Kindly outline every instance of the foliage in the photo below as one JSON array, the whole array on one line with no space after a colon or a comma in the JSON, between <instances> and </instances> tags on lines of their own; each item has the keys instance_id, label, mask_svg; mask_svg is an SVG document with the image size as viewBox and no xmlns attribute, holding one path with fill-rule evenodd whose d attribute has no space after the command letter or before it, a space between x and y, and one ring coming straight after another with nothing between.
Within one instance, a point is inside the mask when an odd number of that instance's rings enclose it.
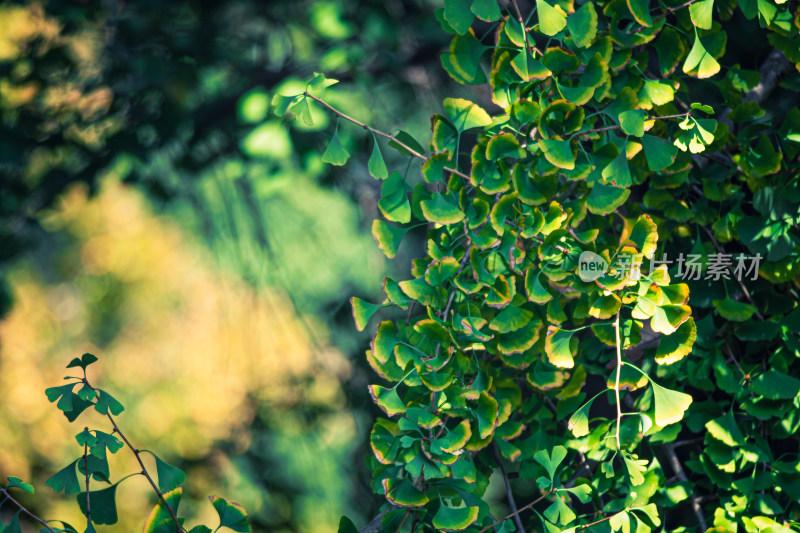
<instances>
[{"instance_id":1,"label":"foliage","mask_svg":"<svg viewBox=\"0 0 800 533\"><path fill-rule=\"evenodd\" d=\"M395 255L406 231L422 223L428 227L426 256L411 262L411 280L384 280L385 300L373 304L354 297L351 305L358 330L388 307L403 310L378 324L367 359L382 381L369 390L386 417L377 419L371 432L373 490L386 497L381 531L609 531L693 530L789 532L800 526L800 471L797 460L800 419L797 266L799 204L797 72L777 83L789 65L797 67L800 17L794 2L711 0L680 2L540 0L523 12L516 3L448 0L434 15L453 39L441 65L459 84L483 86L493 105L446 97L442 112L432 115L429 151L406 132L383 133L327 104L323 91L335 81L317 73L302 92L273 99L274 109L312 123L308 104L321 101L339 119L323 159L334 165L346 164L350 154L340 138L349 121L376 142L368 167L381 184L380 219L373 224L373 235L388 258ZM772 45L761 72L745 68L725 50L741 38ZM397 151L421 162L420 172L388 173L381 162L381 135ZM729 258L738 254L763 258L757 277L736 275ZM703 276L687 279L685 265L665 263L688 254L698 260ZM508 508L489 505L492 483L503 483ZM600 272L580 272L584 261L612 266Z\"/></svg>"},{"instance_id":2,"label":"foliage","mask_svg":"<svg viewBox=\"0 0 800 533\"><path fill-rule=\"evenodd\" d=\"M86 427L74 437L83 450L81 455L49 479L46 484L54 491L76 496L76 501L86 519L85 533L96 531L94 525L115 525L118 521L116 494L119 484L139 474L147 479L158 500L144 525L144 533L209 533L213 530L201 524L188 530L183 526L185 519L177 514L186 475L182 470L167 463L151 451L135 447L119 427L116 417L124 411L124 405L106 391L95 387L89 382L86 370L99 359L91 353L85 353L79 358L75 358L67 365L66 369L80 369L81 376L65 376L66 384L48 388L45 393L70 422L74 422L81 414L91 408L108 419L111 425L110 432ZM60 520L43 520L32 513L9 494L9 489L19 489L31 494L35 493L34 487L18 478L8 477L9 483L0 492L0 506L8 502L15 506L17 510L9 524L3 524L3 531L20 532L19 517L23 514L41 525L42 532L59 533L77 533L78 529ZM243 508L239 505L211 495L210 500L219 517L219 523L213 532L223 528L246 533L252 531ZM141 470L111 483L110 454L114 454L126 447L133 454ZM155 479L143 461L146 453L155 460ZM91 490L92 481L108 485ZM59 522L59 528L50 527L51 522ZM79 475L84 479L83 487Z\"/></svg>"},{"instance_id":3,"label":"foliage","mask_svg":"<svg viewBox=\"0 0 800 533\"><path fill-rule=\"evenodd\" d=\"M107 176L93 197L78 184L41 221L48 231L44 244L7 272L17 303L0 325L0 391L0 476L20 476L40 488L73 452L72 426L47 401L41 391L61 378L59 361L69 352L93 352L104 362L93 366L94 379L110 390L124 391L125 427L140 442L188 472L180 510L186 515L210 523L215 511L204 499L205 494L233 494L248 510L255 530L335 531L339 513L359 514L348 493L358 474L344 468L355 451L358 420L348 406L343 381L356 373L344 354L329 344L327 327L315 320L313 340L283 294L272 287L257 291L232 272L219 270L208 250L171 217L158 215L138 189L118 182L118 177ZM105 530L135 531L150 511L146 484L131 482L120 488L119 523ZM46 489L26 502L35 514L58 517L74 524L81 521L78 507ZM137 468L132 454L117 453L113 467L121 473ZM85 425L101 427L100 414L90 410Z\"/></svg>"}]
</instances>

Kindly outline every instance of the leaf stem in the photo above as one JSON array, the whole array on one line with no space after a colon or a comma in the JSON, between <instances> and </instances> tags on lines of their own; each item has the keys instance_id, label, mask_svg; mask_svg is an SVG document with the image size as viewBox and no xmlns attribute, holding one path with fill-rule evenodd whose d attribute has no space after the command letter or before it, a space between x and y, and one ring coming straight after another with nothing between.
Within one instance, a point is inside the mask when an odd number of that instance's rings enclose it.
<instances>
[{"instance_id":1,"label":"leaf stem","mask_svg":"<svg viewBox=\"0 0 800 533\"><path fill-rule=\"evenodd\" d=\"M117 433L134 455L141 468L141 474L145 476L160 501L168 511L176 526L176 533L182 533L186 531L181 524L172 508L167 502L163 494L160 490L147 470L141 458L141 452L138 448L134 447L126 436L121 430L113 417L107 410L106 415L113 427L113 433ZM95 390L85 377L83 382L89 387Z\"/></svg>"},{"instance_id":2,"label":"leaf stem","mask_svg":"<svg viewBox=\"0 0 800 533\"><path fill-rule=\"evenodd\" d=\"M617 416L617 420L615 436L618 450L621 450L620 431L622 415L620 396L620 379L622 363L620 332L620 315L621 309L617 310L614 326L615 330L616 351L617 359L615 383L614 392L615 390Z\"/></svg>"},{"instance_id":3,"label":"leaf stem","mask_svg":"<svg viewBox=\"0 0 800 533\"><path fill-rule=\"evenodd\" d=\"M334 113L339 117L344 119L375 134L382 136L388 139L401 147L407 151L413 156L425 160L429 159L425 155L413 149L398 139L394 135L383 132L372 127L367 124L355 119L335 108L320 98L311 94L306 91L303 95L316 101ZM444 167L444 170L468 180L470 179L469 176L454 168Z\"/></svg>"},{"instance_id":4,"label":"leaf stem","mask_svg":"<svg viewBox=\"0 0 800 533\"><path fill-rule=\"evenodd\" d=\"M88 441L84 441L84 455L85 479L86 501L86 509L87 527L87 531L91 529L91 517L90 494L89 488L90 482L90 475L88 463ZM85 431L88 432L89 428L85 426Z\"/></svg>"},{"instance_id":5,"label":"leaf stem","mask_svg":"<svg viewBox=\"0 0 800 533\"><path fill-rule=\"evenodd\" d=\"M46 521L43 520L34 514L26 508L11 496L5 488L0 488L0 493L9 501L15 505L24 513L33 520L40 524L49 531L53 533L57 532L49 526Z\"/></svg>"},{"instance_id":6,"label":"leaf stem","mask_svg":"<svg viewBox=\"0 0 800 533\"><path fill-rule=\"evenodd\" d=\"M556 492L556 489L552 489L546 493L542 495L538 498L506 516L490 525L485 527L478 532L483 533L488 530L493 528L508 519L513 517L522 512L532 507L547 497Z\"/></svg>"},{"instance_id":7,"label":"leaf stem","mask_svg":"<svg viewBox=\"0 0 800 533\"><path fill-rule=\"evenodd\" d=\"M617 124L608 126L584 131L580 131L575 133L570 136L570 139L576 136L582 135L587 135L595 133L599 133L612 130L621 129L621 125ZM688 111L680 114L667 115L648 118L647 120L664 120L671 119L684 118L689 115L692 111Z\"/></svg>"},{"instance_id":8,"label":"leaf stem","mask_svg":"<svg viewBox=\"0 0 800 533\"><path fill-rule=\"evenodd\" d=\"M672 7L668 7L666 12L664 12L652 18L652 22L654 23L659 20L694 3L699 0L688 0L688 1L678 6ZM644 30L646 26L641 26L635 30L626 33L632 34L638 33Z\"/></svg>"}]
</instances>

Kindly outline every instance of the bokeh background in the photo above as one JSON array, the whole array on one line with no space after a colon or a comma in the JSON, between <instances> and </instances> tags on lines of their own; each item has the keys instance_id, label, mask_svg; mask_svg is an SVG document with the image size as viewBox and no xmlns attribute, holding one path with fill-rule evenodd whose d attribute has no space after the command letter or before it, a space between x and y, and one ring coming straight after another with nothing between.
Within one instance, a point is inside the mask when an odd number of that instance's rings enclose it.
<instances>
[{"instance_id":1,"label":"bokeh background","mask_svg":"<svg viewBox=\"0 0 800 533\"><path fill-rule=\"evenodd\" d=\"M84 426L103 428L108 424L89 412L72 425L45 398L44 389L60 383L68 361L88 350L101 358L88 375L127 407L118 422L138 447L151 449L189 473L181 509L191 525L216 522L205 497L213 493L243 504L256 531L334 532L343 513L362 526L378 509L364 464L367 432L376 413L365 389L372 375L362 356L369 339L354 330L348 297L378 298L383 276L407 275L408 260L421 250L420 234L407 239L395 264L386 264L369 233L379 187L366 168L372 141L356 128L343 125L338 132L354 157L346 167L330 167L319 160L335 124L320 108L313 108L314 127L270 113L272 95L296 93L317 70L342 82L326 91L326 98L346 112L385 131L401 126L423 142L429 140L429 113L439 110L442 94L462 95L440 67L439 56L449 43L431 13L440 5L429 1L188 0L55 0L0 3L0 477L17 476L34 483L38 494L20 499L39 515L81 523L74 497L55 496L44 481L83 452L72 438ZM139 531L154 500L143 478L131 478L119 488L120 523L98 531ZM136 470L131 457L120 452L112 463L112 480ZM404 169L408 159L384 148L389 169Z\"/></svg>"}]
</instances>

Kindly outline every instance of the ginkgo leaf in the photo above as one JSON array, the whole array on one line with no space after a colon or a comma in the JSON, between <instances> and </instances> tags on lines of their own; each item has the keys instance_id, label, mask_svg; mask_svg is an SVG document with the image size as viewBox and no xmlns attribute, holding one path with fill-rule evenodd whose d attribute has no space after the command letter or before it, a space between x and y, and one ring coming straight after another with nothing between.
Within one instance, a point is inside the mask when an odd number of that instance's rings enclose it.
<instances>
[{"instance_id":1,"label":"ginkgo leaf","mask_svg":"<svg viewBox=\"0 0 800 533\"><path fill-rule=\"evenodd\" d=\"M591 213L601 215L606 215L611 213L624 204L630 194L630 189L611 185L607 185L596 181L587 199L586 206Z\"/></svg>"},{"instance_id":2,"label":"ginkgo leaf","mask_svg":"<svg viewBox=\"0 0 800 533\"><path fill-rule=\"evenodd\" d=\"M423 214L426 219L432 222L443 224L454 224L463 220L465 215L458 205L443 195L436 193L430 199L421 201L420 206Z\"/></svg>"},{"instance_id":3,"label":"ginkgo leaf","mask_svg":"<svg viewBox=\"0 0 800 533\"><path fill-rule=\"evenodd\" d=\"M697 328L694 319L690 318L687 321L680 325L676 331L670 335L661 335L655 357L655 361L659 364L669 365L681 360L690 353L697 337Z\"/></svg>"},{"instance_id":4,"label":"ginkgo leaf","mask_svg":"<svg viewBox=\"0 0 800 533\"><path fill-rule=\"evenodd\" d=\"M698 34L696 32L693 46L683 65L682 69L684 73L696 76L698 78L703 79L708 78L718 73L720 69L720 65L712 55L704 47Z\"/></svg>"},{"instance_id":5,"label":"ginkgo leaf","mask_svg":"<svg viewBox=\"0 0 800 533\"><path fill-rule=\"evenodd\" d=\"M464 99L452 98L446 98L444 101L444 109L457 131L461 132L475 128L485 126L491 123L491 118L485 110L473 102Z\"/></svg>"},{"instance_id":6,"label":"ginkgo leaf","mask_svg":"<svg viewBox=\"0 0 800 533\"><path fill-rule=\"evenodd\" d=\"M652 259L657 247L658 235L657 226L649 215L641 215L637 220L632 229L627 241L634 244L639 251L648 259Z\"/></svg>"},{"instance_id":7,"label":"ginkgo leaf","mask_svg":"<svg viewBox=\"0 0 800 533\"><path fill-rule=\"evenodd\" d=\"M384 253L390 259L395 257L399 248L402 239L408 230L404 228L394 226L375 218L372 225L372 235L379 247Z\"/></svg>"},{"instance_id":8,"label":"ginkgo leaf","mask_svg":"<svg viewBox=\"0 0 800 533\"><path fill-rule=\"evenodd\" d=\"M370 157L368 161L368 171L373 178L382 180L388 178L388 170L380 150L377 140L373 132L373 149Z\"/></svg>"},{"instance_id":9,"label":"ginkgo leaf","mask_svg":"<svg viewBox=\"0 0 800 533\"><path fill-rule=\"evenodd\" d=\"M553 140L543 139L538 141L538 144L544 153L545 157L549 162L557 167L567 169L575 169L575 159L570 145L570 141L560 140Z\"/></svg>"},{"instance_id":10,"label":"ginkgo leaf","mask_svg":"<svg viewBox=\"0 0 800 533\"><path fill-rule=\"evenodd\" d=\"M338 135L338 122L337 126L330 141L326 150L322 156L322 161L328 163L339 166L344 165L351 155L341 142Z\"/></svg>"},{"instance_id":11,"label":"ginkgo leaf","mask_svg":"<svg viewBox=\"0 0 800 533\"><path fill-rule=\"evenodd\" d=\"M683 418L684 413L689 407L692 402L692 397L688 394L678 391L671 390L663 387L657 384L651 379L650 381L653 391L655 406L655 421L657 425L661 427L678 422Z\"/></svg>"},{"instance_id":12,"label":"ginkgo leaf","mask_svg":"<svg viewBox=\"0 0 800 533\"><path fill-rule=\"evenodd\" d=\"M668 141L652 135L644 135L642 138L642 144L649 169L653 171L663 170L673 163L677 154L678 147Z\"/></svg>"},{"instance_id":13,"label":"ginkgo leaf","mask_svg":"<svg viewBox=\"0 0 800 533\"><path fill-rule=\"evenodd\" d=\"M712 28L712 20L714 0L702 0L693 3L689 8L690 17L694 26L701 29L708 30Z\"/></svg>"},{"instance_id":14,"label":"ginkgo leaf","mask_svg":"<svg viewBox=\"0 0 800 533\"><path fill-rule=\"evenodd\" d=\"M587 2L579 9L567 17L566 24L571 36L578 47L585 48L591 45L595 38L597 33L598 17L593 2Z\"/></svg>"},{"instance_id":15,"label":"ginkgo leaf","mask_svg":"<svg viewBox=\"0 0 800 533\"><path fill-rule=\"evenodd\" d=\"M652 26L653 22L650 12L649 0L626 0L629 10L637 22L643 26L648 27Z\"/></svg>"},{"instance_id":16,"label":"ginkgo leaf","mask_svg":"<svg viewBox=\"0 0 800 533\"><path fill-rule=\"evenodd\" d=\"M554 36L564 29L567 23L566 15L558 8L551 5L545 0L536 0L536 8L539 19L539 31L548 36Z\"/></svg>"},{"instance_id":17,"label":"ginkgo leaf","mask_svg":"<svg viewBox=\"0 0 800 533\"><path fill-rule=\"evenodd\" d=\"M433 518L432 522L437 531L460 531L465 529L471 525L477 520L479 512L479 508L475 506L459 508L452 508L442 505Z\"/></svg>"},{"instance_id":18,"label":"ginkgo leaf","mask_svg":"<svg viewBox=\"0 0 800 533\"><path fill-rule=\"evenodd\" d=\"M577 339L573 339L574 331L563 330L552 325L548 327L545 342L545 351L551 364L561 368L572 368L574 365L574 360L577 350Z\"/></svg>"},{"instance_id":19,"label":"ginkgo leaf","mask_svg":"<svg viewBox=\"0 0 800 533\"><path fill-rule=\"evenodd\" d=\"M534 454L534 460L543 466L547 470L551 483L554 481L556 471L566 457L568 451L562 446L556 444L549 452L546 449L540 450Z\"/></svg>"}]
</instances>

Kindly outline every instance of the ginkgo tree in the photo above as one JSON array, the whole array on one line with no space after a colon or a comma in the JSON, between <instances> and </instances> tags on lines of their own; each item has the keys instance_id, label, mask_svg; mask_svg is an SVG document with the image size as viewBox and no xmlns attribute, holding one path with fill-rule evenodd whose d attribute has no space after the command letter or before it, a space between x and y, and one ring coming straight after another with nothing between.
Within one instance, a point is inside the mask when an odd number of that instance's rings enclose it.
<instances>
[{"instance_id":1,"label":"ginkgo tree","mask_svg":"<svg viewBox=\"0 0 800 533\"><path fill-rule=\"evenodd\" d=\"M356 326L375 335L365 356L377 375L369 393L386 416L376 419L370 435L372 488L386 500L370 531L637 531L795 532L800 522L800 362L798 288L800 111L797 107L800 17L796 2L767 0L649 0L497 2L489 0L447 0L432 14L453 38L440 63L457 83L486 87L484 102L448 97L431 119L431 140L424 145L404 131L382 132L327 103L324 91L336 82L317 73L301 94L275 96L274 112L311 122L311 106L322 106L339 120L321 160L343 166L351 156L339 133L344 128L363 128L373 146L367 169L380 183L379 217L371 227L378 246L392 259L411 228L427 225L425 256L411 261L409 279L384 279L384 301L351 300ZM740 34L758 37L761 66L742 66L726 49ZM390 147L419 164L389 172L381 153ZM490 498L493 483L505 495L499 504ZM358 531L345 517L339 531Z\"/></svg>"}]
</instances>

